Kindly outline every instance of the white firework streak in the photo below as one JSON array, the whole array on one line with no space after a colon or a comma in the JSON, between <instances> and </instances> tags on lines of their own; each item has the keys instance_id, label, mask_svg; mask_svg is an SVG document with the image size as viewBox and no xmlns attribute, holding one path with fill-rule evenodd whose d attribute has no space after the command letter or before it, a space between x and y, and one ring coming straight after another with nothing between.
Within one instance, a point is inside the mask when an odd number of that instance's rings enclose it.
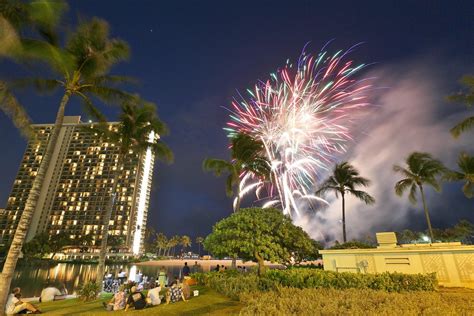
<instances>
[{"instance_id":1,"label":"white firework streak","mask_svg":"<svg viewBox=\"0 0 474 316\"><path fill-rule=\"evenodd\" d=\"M347 51L340 51L328 58L326 52L320 52L316 57L302 53L296 68L289 64L275 74L271 74L271 79L257 84L253 90L247 90L250 96L247 100L242 97L241 101L233 100L230 119L225 129L231 137L237 133L245 133L263 142L266 156L271 164L271 186L268 190L268 200L263 206L268 207L280 204L285 215L299 215L301 211L298 205L301 199L311 202L328 204L325 200L312 193L320 178L322 172L329 170L337 155L345 152L347 141L351 139L349 133L350 113L368 105L366 94L371 85L362 80L358 81L352 76L365 65L353 66L353 61L346 61L346 57L352 48ZM242 177L241 196L256 189L258 199L265 182L246 172Z\"/></svg>"}]
</instances>

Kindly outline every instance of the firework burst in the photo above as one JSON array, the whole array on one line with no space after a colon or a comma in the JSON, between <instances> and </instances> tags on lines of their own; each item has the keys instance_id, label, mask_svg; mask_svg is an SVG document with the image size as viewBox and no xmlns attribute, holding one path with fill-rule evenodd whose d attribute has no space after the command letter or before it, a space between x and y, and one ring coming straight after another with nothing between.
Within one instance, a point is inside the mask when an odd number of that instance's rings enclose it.
<instances>
[{"instance_id":1,"label":"firework burst","mask_svg":"<svg viewBox=\"0 0 474 316\"><path fill-rule=\"evenodd\" d=\"M347 58L352 48L346 51L338 51L333 56L324 51L314 56L303 52L295 66L287 62L285 67L270 76L267 81L257 83L253 89L248 89L248 98L235 99L232 103L230 119L225 129L231 137L237 133L246 133L264 143L267 158L271 163L272 177L271 186L268 190L268 201L264 206L280 204L285 214L299 215L302 201L310 201L327 202L312 193L322 173L330 167L336 156L346 151L347 141L351 139L349 132L350 115L358 109L368 105L367 94L370 84L363 80L354 79L354 75L366 65L357 65ZM257 190L257 197L261 194L263 183L250 175L244 174L242 178L242 192L248 192L250 187Z\"/></svg>"}]
</instances>

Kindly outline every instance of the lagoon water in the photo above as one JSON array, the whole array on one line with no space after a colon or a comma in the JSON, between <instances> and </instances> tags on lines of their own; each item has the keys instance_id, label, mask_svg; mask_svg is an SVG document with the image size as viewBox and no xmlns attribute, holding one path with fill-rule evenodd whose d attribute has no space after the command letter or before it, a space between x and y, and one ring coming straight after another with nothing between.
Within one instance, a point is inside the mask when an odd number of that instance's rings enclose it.
<instances>
[{"instance_id":1,"label":"lagoon water","mask_svg":"<svg viewBox=\"0 0 474 316\"><path fill-rule=\"evenodd\" d=\"M12 281L12 287L21 287L22 291L23 297L28 297L39 296L42 290L46 285L48 281L54 284L64 283L69 293L72 294L80 288L86 281L95 279L97 267L95 264L82 264L60 263L51 267L42 267L18 266ZM132 280L139 269L145 275L156 278L160 270L160 266L154 265L142 265L138 266L133 264L127 265L107 265L106 270L115 275L121 269L127 272L128 278ZM178 276L182 266L169 266L168 264L165 268L169 277Z\"/></svg>"}]
</instances>

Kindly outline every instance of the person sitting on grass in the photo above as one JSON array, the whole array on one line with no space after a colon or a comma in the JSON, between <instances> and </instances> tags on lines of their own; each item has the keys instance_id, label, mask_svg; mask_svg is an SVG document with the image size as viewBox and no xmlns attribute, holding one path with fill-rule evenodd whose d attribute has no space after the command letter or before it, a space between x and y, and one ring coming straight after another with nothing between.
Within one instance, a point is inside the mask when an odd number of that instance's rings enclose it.
<instances>
[{"instance_id":1,"label":"person sitting on grass","mask_svg":"<svg viewBox=\"0 0 474 316\"><path fill-rule=\"evenodd\" d=\"M146 300L148 305L153 306L159 305L161 302L160 294L161 288L161 286L157 286L155 282L154 282L149 286L151 287L147 294Z\"/></svg>"},{"instance_id":2,"label":"person sitting on grass","mask_svg":"<svg viewBox=\"0 0 474 316\"><path fill-rule=\"evenodd\" d=\"M67 295L67 291L64 284L61 284L60 289L57 288L53 286L49 285L41 291L39 302L48 302L58 300L63 300L65 299Z\"/></svg>"},{"instance_id":3,"label":"person sitting on grass","mask_svg":"<svg viewBox=\"0 0 474 316\"><path fill-rule=\"evenodd\" d=\"M177 280L175 280L169 289L166 294L166 302L167 306L170 302L177 302L181 299L186 302L187 302L182 289L178 284Z\"/></svg>"},{"instance_id":4,"label":"person sitting on grass","mask_svg":"<svg viewBox=\"0 0 474 316\"><path fill-rule=\"evenodd\" d=\"M147 306L146 302L145 297L143 293L138 291L136 286L133 286L128 297L127 302L125 309L126 312L130 307L134 307L136 311L137 310L143 309Z\"/></svg>"},{"instance_id":5,"label":"person sitting on grass","mask_svg":"<svg viewBox=\"0 0 474 316\"><path fill-rule=\"evenodd\" d=\"M124 309L126 304L126 295L124 289L124 285L120 285L119 289L108 303L103 302L104 307L109 311L115 311Z\"/></svg>"},{"instance_id":6,"label":"person sitting on grass","mask_svg":"<svg viewBox=\"0 0 474 316\"><path fill-rule=\"evenodd\" d=\"M5 312L7 315L24 314L30 312L34 314L41 314L42 312L36 307L32 304L27 302L23 302L21 299L21 290L18 286L12 290L12 293L8 297L8 299L5 308Z\"/></svg>"}]
</instances>

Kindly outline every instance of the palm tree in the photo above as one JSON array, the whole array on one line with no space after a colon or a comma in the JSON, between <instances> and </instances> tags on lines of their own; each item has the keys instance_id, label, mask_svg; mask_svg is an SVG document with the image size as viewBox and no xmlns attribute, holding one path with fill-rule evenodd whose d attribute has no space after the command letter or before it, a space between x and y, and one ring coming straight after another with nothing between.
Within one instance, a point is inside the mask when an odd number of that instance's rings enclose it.
<instances>
[{"instance_id":1,"label":"palm tree","mask_svg":"<svg viewBox=\"0 0 474 316\"><path fill-rule=\"evenodd\" d=\"M156 251L156 243L157 233L156 231L153 227L147 226L145 230L144 243L145 241L145 251L148 252L153 252L155 249Z\"/></svg>"},{"instance_id":2,"label":"palm tree","mask_svg":"<svg viewBox=\"0 0 474 316\"><path fill-rule=\"evenodd\" d=\"M236 212L240 209L241 197L241 190L240 186L241 182L241 176L243 172L250 172L259 177L267 178L270 173L270 164L264 156L264 146L262 142L254 139L247 135L241 133L232 138L231 147L231 160L214 159L208 158L203 161L203 169L206 171L213 171L216 176L220 176L223 172L228 174L226 182L226 194L230 197L234 195L234 187L236 187L235 199L233 207L234 212Z\"/></svg>"},{"instance_id":3,"label":"palm tree","mask_svg":"<svg viewBox=\"0 0 474 316\"><path fill-rule=\"evenodd\" d=\"M176 246L178 246L179 245L181 241L181 237L177 235L176 235L172 237L171 237L169 241L170 251L172 247L172 251L173 250L172 255L174 258L175 254Z\"/></svg>"},{"instance_id":4,"label":"palm tree","mask_svg":"<svg viewBox=\"0 0 474 316\"><path fill-rule=\"evenodd\" d=\"M474 156L471 156L463 152L458 159L458 166L460 171L448 171L445 176L445 179L449 181L463 181L464 183L462 190L465 196L470 199L474 197Z\"/></svg>"},{"instance_id":5,"label":"palm tree","mask_svg":"<svg viewBox=\"0 0 474 316\"><path fill-rule=\"evenodd\" d=\"M155 105L149 103L143 102L143 104L129 103L122 104L122 111L119 118L119 123L117 129L109 128L108 124L104 122L100 123L95 129L104 139L117 145L119 149L118 161L111 191L111 195L108 201L103 221L102 235L96 282L100 285L102 284L102 279L105 269L105 259L107 247L107 240L109 228L109 222L117 195L118 184L123 171L125 162L130 152L141 157L150 148L155 156L160 159L170 163L173 159L173 154L167 145L160 141L156 142L160 135L166 134L168 130L165 124L157 118Z\"/></svg>"},{"instance_id":6,"label":"palm tree","mask_svg":"<svg viewBox=\"0 0 474 316\"><path fill-rule=\"evenodd\" d=\"M465 75L461 80L461 84L464 85L467 90L468 91L456 93L458 94L453 94L447 97L448 101L459 103L463 103L469 108L474 105L474 75ZM459 123L451 129L451 133L455 138L459 137L461 133L474 128L474 116L470 116L465 119Z\"/></svg>"},{"instance_id":7,"label":"palm tree","mask_svg":"<svg viewBox=\"0 0 474 316\"><path fill-rule=\"evenodd\" d=\"M320 188L316 192L317 195L321 195L327 192L334 192L337 198L340 194L342 198L342 219L343 243L347 242L346 233L345 202L345 195L350 194L367 204L375 204L375 199L370 195L363 191L355 189L358 186L368 187L370 183L370 180L360 176L359 171L347 162L343 162L336 165L331 176L323 182Z\"/></svg>"},{"instance_id":8,"label":"palm tree","mask_svg":"<svg viewBox=\"0 0 474 316\"><path fill-rule=\"evenodd\" d=\"M168 241L167 237L162 233L158 233L156 240L156 245L158 249L158 251L157 255L160 256L162 255L161 253L163 249L163 257L165 255L165 251L167 247Z\"/></svg>"},{"instance_id":9,"label":"palm tree","mask_svg":"<svg viewBox=\"0 0 474 316\"><path fill-rule=\"evenodd\" d=\"M182 251L184 254L185 249L189 247L191 247L192 243L191 238L189 236L185 235L184 234L181 238Z\"/></svg>"},{"instance_id":10,"label":"palm tree","mask_svg":"<svg viewBox=\"0 0 474 316\"><path fill-rule=\"evenodd\" d=\"M198 246L199 256L201 256L201 246L204 240L204 238L202 237L196 237L196 240L195 241Z\"/></svg>"},{"instance_id":11,"label":"palm tree","mask_svg":"<svg viewBox=\"0 0 474 316\"><path fill-rule=\"evenodd\" d=\"M416 195L417 189L419 190L422 198L423 207L426 219L431 240L433 243L434 237L429 214L426 202L424 190L424 184L428 185L434 188L438 192L442 189L436 177L443 174L446 170L441 162L433 158L430 154L426 153L415 152L406 157L406 167L402 167L398 165L394 165L393 170L397 173L401 174L403 178L395 184L395 191L398 196L402 196L405 191L409 189L409 200L412 204L416 204L417 200Z\"/></svg>"},{"instance_id":12,"label":"palm tree","mask_svg":"<svg viewBox=\"0 0 474 316\"><path fill-rule=\"evenodd\" d=\"M167 257L172 256L172 251L171 253L173 246L174 248L177 243L176 236L172 237L167 240L166 251L166 255Z\"/></svg>"},{"instance_id":13,"label":"palm tree","mask_svg":"<svg viewBox=\"0 0 474 316\"><path fill-rule=\"evenodd\" d=\"M56 77L51 79L38 78L18 80L10 84L9 88L21 87L33 85L43 91L62 87L64 93L61 99L54 126L49 139L47 147L31 189L19 222L3 268L0 290L0 307L6 296L21 248L24 242L29 225L39 197L39 193L59 135L60 129L63 124L64 115L66 106L72 96L79 96L87 110L98 117L102 117L94 105L91 98L95 97L107 103L116 103L126 101L135 101L137 97L124 92L115 86L120 83L128 81L128 79L120 76L108 76L109 71L115 64L128 58L129 52L128 46L124 41L109 38L109 27L106 21L94 19L89 22L80 23L75 32L68 37L65 47L61 48L45 42L40 43L45 47L44 52L50 52L43 58L49 60L49 64Z\"/></svg>"}]
</instances>

